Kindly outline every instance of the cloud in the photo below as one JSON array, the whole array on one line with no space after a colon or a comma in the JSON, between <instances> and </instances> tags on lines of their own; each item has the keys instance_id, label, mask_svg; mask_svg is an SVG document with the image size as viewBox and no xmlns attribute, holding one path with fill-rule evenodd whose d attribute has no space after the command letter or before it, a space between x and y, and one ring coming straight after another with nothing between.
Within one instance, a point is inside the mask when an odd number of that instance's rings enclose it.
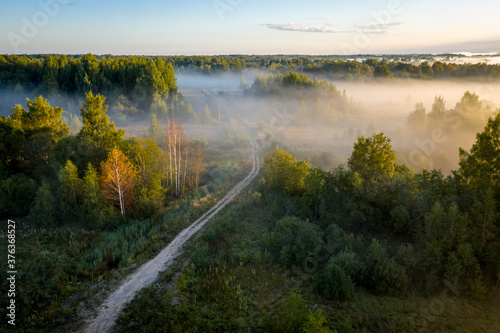
<instances>
[{"instance_id":1,"label":"cloud","mask_svg":"<svg viewBox=\"0 0 500 333\"><path fill-rule=\"evenodd\" d=\"M374 22L369 22L371 23L361 24L357 24L353 30L353 32L357 32L369 34L384 34L388 32L389 32L390 28L404 24L401 22L382 23Z\"/></svg>"},{"instance_id":2,"label":"cloud","mask_svg":"<svg viewBox=\"0 0 500 333\"><path fill-rule=\"evenodd\" d=\"M384 34L388 32L390 28L403 24L400 22L385 23L369 22L371 23L356 24L354 27L340 30L334 27L334 25L330 23L326 23L321 26L316 26L308 25L301 23L272 23L264 24L267 28L271 29L287 31L301 32L324 33L354 33L377 34Z\"/></svg>"},{"instance_id":3,"label":"cloud","mask_svg":"<svg viewBox=\"0 0 500 333\"><path fill-rule=\"evenodd\" d=\"M304 24L286 23L277 23L275 24L263 24L267 27L271 29L290 31L306 32L327 33L334 33L338 32L337 29L330 25L326 26L326 25L321 27L308 25Z\"/></svg>"}]
</instances>

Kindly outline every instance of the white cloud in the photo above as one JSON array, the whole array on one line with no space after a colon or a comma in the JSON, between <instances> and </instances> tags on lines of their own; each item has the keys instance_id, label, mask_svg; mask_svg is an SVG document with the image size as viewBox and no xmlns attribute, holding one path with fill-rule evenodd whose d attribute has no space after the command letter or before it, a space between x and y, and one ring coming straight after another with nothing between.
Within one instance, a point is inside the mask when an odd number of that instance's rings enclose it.
<instances>
[{"instance_id":1,"label":"white cloud","mask_svg":"<svg viewBox=\"0 0 500 333\"><path fill-rule=\"evenodd\" d=\"M354 32L360 32L368 34L384 34L388 32L389 32L390 28L401 25L403 23L401 22L381 23L373 22L369 22L371 23L363 24L359 24L355 25Z\"/></svg>"},{"instance_id":2,"label":"white cloud","mask_svg":"<svg viewBox=\"0 0 500 333\"><path fill-rule=\"evenodd\" d=\"M304 24L286 23L278 23L274 24L263 24L267 27L271 29L291 31L305 32L328 33L334 33L338 32L337 29L330 25L321 27L317 26L312 26Z\"/></svg>"},{"instance_id":3,"label":"white cloud","mask_svg":"<svg viewBox=\"0 0 500 333\"><path fill-rule=\"evenodd\" d=\"M287 31L303 32L324 33L354 33L377 34L384 34L389 32L390 28L403 24L401 22L383 23L369 22L371 23L357 24L351 28L339 30L330 23L326 23L321 26L316 26L308 25L301 23L272 23L264 24L267 28L271 29Z\"/></svg>"}]
</instances>

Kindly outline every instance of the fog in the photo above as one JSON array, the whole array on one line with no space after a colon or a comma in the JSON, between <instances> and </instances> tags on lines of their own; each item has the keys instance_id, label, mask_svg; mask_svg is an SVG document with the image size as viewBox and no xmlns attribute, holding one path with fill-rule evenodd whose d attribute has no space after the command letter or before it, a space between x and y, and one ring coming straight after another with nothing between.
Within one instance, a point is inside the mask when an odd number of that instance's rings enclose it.
<instances>
[{"instance_id":1,"label":"fog","mask_svg":"<svg viewBox=\"0 0 500 333\"><path fill-rule=\"evenodd\" d=\"M331 81L341 93L341 98L348 101L348 106L339 106L336 98L324 97L319 98L306 90L288 90L282 94L265 96L246 92L241 83L244 75L247 88L251 86L259 70L244 70L238 73L204 74L187 71L176 73L178 90L191 105L198 118L197 122L203 122L203 114L207 106L215 121L202 131L198 126L193 133L186 133L189 137L203 136L198 139L223 138L223 130L215 123L228 121L232 118L238 118L254 129L262 145L279 144L301 159L309 158L314 166L330 170L340 164L345 164L352 151L353 144L360 135L369 136L376 132L383 132L390 138L400 160L416 170L438 168L447 173L458 168L458 147L469 149L475 140L475 134L485 126L486 118L472 126L462 124L451 129L445 124L446 141L438 143L433 142L432 131L443 126L430 124L425 131L418 133L408 124L408 117L418 103L422 102L428 114L436 96L444 97L446 110L454 109L466 91L477 94L485 107L494 112L500 107L500 83L484 82L480 79L467 81L462 80L446 81L394 80L383 82ZM64 108L63 118L75 132L81 126L79 109L84 97L65 98L58 96L48 96L49 103L53 106L60 106ZM122 121L116 117L113 105L109 105L109 115L119 128L127 129L127 137L146 134L150 121L149 113ZM22 91L13 93L0 92L0 113L7 117L16 103L26 108L26 98L36 98ZM308 116L300 118L300 111L305 108ZM318 104L323 115L319 117L316 109ZM159 117L160 123L165 124L166 117ZM106 104L113 104L108 98Z\"/></svg>"},{"instance_id":2,"label":"fog","mask_svg":"<svg viewBox=\"0 0 500 333\"><path fill-rule=\"evenodd\" d=\"M178 89L193 106L195 111L200 112L207 106L213 111L220 107L226 118L237 116L255 129L262 144L276 142L300 158L309 158L315 166L331 169L340 164L345 164L352 151L353 144L360 135L368 136L376 132L383 132L390 137L400 160L415 170L436 168L440 169L446 174L458 168L458 147L469 149L475 140L476 132L482 130L487 120L472 129L464 125L453 130L447 129L446 140L439 143L432 142L432 134L418 134L408 125L408 116L420 101L429 113L435 97L440 96L444 97L446 110L453 109L467 90L478 95L484 106L489 105L492 112L500 106L500 83L484 83L479 80L471 81L431 81L401 80L385 82L375 82L332 81L341 92L345 91L347 97L355 108L349 113L335 112L330 121L299 120L300 99L293 92L288 96L273 97L244 94L240 87L241 73L216 76L189 74L178 74ZM316 101L305 94L302 98L310 111ZM253 84L255 73L244 73L247 85ZM440 126L429 124L428 133ZM321 159L328 155L329 162L325 164ZM327 98L322 104L330 104Z\"/></svg>"}]
</instances>

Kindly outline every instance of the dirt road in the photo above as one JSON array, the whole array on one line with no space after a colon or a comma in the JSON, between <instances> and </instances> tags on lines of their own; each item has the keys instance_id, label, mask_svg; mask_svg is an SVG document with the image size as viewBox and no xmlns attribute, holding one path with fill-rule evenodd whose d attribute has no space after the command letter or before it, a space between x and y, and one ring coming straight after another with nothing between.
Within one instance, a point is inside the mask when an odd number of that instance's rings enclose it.
<instances>
[{"instance_id":1,"label":"dirt road","mask_svg":"<svg viewBox=\"0 0 500 333\"><path fill-rule=\"evenodd\" d=\"M258 146L256 141L248 129L243 126L243 130L247 133L252 148L253 168L249 175L228 192L226 196L215 205L199 219L190 226L180 232L171 243L167 246L153 259L139 267L135 272L128 276L118 288L106 299L98 310L97 315L93 320L89 320L84 332L93 333L102 333L110 330L123 307L133 299L139 290L152 284L158 277L160 272L164 270L170 266L181 252L183 244L192 236L196 233L243 190L258 174L260 167L260 160L258 154Z\"/></svg>"}]
</instances>

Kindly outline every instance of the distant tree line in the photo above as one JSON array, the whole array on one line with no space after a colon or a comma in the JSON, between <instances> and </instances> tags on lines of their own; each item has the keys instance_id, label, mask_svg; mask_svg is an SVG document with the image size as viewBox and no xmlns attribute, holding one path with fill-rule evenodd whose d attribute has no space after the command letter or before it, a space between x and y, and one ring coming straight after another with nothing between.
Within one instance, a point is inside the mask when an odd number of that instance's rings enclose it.
<instances>
[{"instance_id":1,"label":"distant tree line","mask_svg":"<svg viewBox=\"0 0 500 333\"><path fill-rule=\"evenodd\" d=\"M327 75L333 79L405 78L424 79L470 78L481 76L490 79L500 79L500 64L474 63L459 64L443 61L432 61L436 56L426 55L413 55L409 56L389 55L384 57L372 56L362 61L351 59L358 57L366 58L366 55L350 56L256 55L183 56L113 56L109 55L95 56L87 53L86 55L29 55L25 56L7 55L0 56L0 84L19 83L23 86L29 83L26 89L33 89L41 85L45 89L59 88L73 92L79 89L85 91L87 85L91 84L93 90L114 99L113 86L118 86L124 96L130 97L137 80L141 81L138 86L152 84L161 85L157 72L161 74L173 93L175 84L171 79L169 65L180 71L193 70L208 74L216 74L220 72L239 71L246 69L264 69L274 72L295 71ZM447 54L439 56L459 57L459 55ZM158 90L161 95L164 91L161 87ZM55 84L54 77L61 83ZM12 76L20 78L12 80ZM39 91L40 94L48 91ZM5 70L4 77L1 73Z\"/></svg>"}]
</instances>

